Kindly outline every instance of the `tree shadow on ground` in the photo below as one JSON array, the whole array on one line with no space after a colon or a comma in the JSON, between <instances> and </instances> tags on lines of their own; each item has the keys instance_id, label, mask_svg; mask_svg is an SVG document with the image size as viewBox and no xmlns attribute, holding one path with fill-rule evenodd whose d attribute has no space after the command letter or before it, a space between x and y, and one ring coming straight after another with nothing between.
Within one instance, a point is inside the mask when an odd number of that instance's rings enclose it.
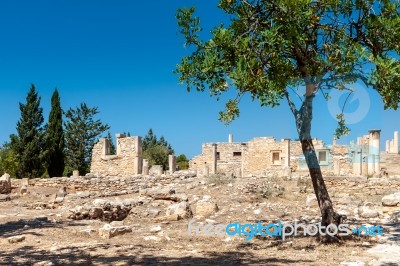
<instances>
[{"instance_id":1,"label":"tree shadow on ground","mask_svg":"<svg viewBox=\"0 0 400 266\"><path fill-rule=\"evenodd\" d=\"M84 224L77 223L73 221L54 222L50 221L47 217L39 217L34 219L21 219L17 221L11 221L0 225L0 237L7 237L16 235L23 234L42 235L38 233L26 232L33 229L54 228L64 228L67 226L80 226Z\"/></svg>"},{"instance_id":2,"label":"tree shadow on ground","mask_svg":"<svg viewBox=\"0 0 400 266\"><path fill-rule=\"evenodd\" d=\"M391 228L390 236L389 236L388 240L393 241L400 242L400 222L398 222L396 223L388 224ZM387 234L389 233L384 231L384 232L382 233Z\"/></svg>"},{"instance_id":3,"label":"tree shadow on ground","mask_svg":"<svg viewBox=\"0 0 400 266\"><path fill-rule=\"evenodd\" d=\"M123 252L128 254L118 254L118 251L113 254L107 255L101 255L93 253L97 249L102 249L106 251L112 247L105 243L94 248L76 247L67 247L51 252L47 250L38 250L31 246L25 246L15 250L7 252L3 252L0 261L0 265L33 265L41 261L44 265L123 265L227 265L287 265L302 265L314 262L308 260L288 259L273 257L264 258L254 257L245 252L209 252L200 254L197 256L189 256L177 257L161 255L152 255L146 254L146 247L136 245L131 250Z\"/></svg>"}]
</instances>

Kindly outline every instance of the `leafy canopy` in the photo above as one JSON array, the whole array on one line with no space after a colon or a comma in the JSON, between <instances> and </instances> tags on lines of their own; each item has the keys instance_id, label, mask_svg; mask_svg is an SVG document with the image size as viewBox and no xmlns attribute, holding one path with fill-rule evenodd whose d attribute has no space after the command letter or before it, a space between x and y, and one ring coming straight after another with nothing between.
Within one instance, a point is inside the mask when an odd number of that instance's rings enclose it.
<instances>
[{"instance_id":1,"label":"leafy canopy","mask_svg":"<svg viewBox=\"0 0 400 266\"><path fill-rule=\"evenodd\" d=\"M178 24L185 39L185 45L192 47L191 54L182 58L176 69L180 82L186 84L189 91L192 87L201 92L208 88L211 94L218 97L231 88L236 88L237 97L226 102L226 110L220 113L220 120L228 123L239 115L238 104L243 94L250 93L253 99L259 100L261 106L278 106L282 99L286 99L293 113L297 115L297 110L291 99L292 93L302 85L306 88L303 105L308 97L313 97L319 90L328 99L329 89L350 90L349 85L361 81L379 92L383 100L385 108L397 109L400 98L400 66L399 62L400 34L399 1L347 0L301 0L297 1L287 0L248 0L220 0L218 7L230 17L229 25L220 25L211 30L211 38L205 41L201 37L200 19L194 16L195 8L179 9L177 13ZM339 114L338 136L346 132L343 114Z\"/></svg>"},{"instance_id":2,"label":"leafy canopy","mask_svg":"<svg viewBox=\"0 0 400 266\"><path fill-rule=\"evenodd\" d=\"M173 150L171 145L167 142L163 136L158 139L156 135L154 134L152 129L150 128L148 132L143 139L142 143L143 145L143 157L149 161L149 166L158 165L162 165L164 170L168 168L168 155L174 154L174 150Z\"/></svg>"}]
</instances>

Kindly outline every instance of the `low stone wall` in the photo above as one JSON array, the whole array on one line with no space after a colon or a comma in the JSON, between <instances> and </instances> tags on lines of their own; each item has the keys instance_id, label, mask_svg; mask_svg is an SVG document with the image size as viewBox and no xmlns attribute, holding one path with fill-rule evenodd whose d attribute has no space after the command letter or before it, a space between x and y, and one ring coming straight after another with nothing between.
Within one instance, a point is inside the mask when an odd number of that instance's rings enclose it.
<instances>
[{"instance_id":1,"label":"low stone wall","mask_svg":"<svg viewBox=\"0 0 400 266\"><path fill-rule=\"evenodd\" d=\"M384 195L392 193L400 190L400 177L395 176L397 177L381 178L351 177L325 177L324 179L329 191L329 189L333 189L337 192L340 192L353 194L376 195Z\"/></svg>"},{"instance_id":2,"label":"low stone wall","mask_svg":"<svg viewBox=\"0 0 400 266\"><path fill-rule=\"evenodd\" d=\"M152 176L145 176L139 175L132 177L86 177L70 178L64 177L60 178L40 179L33 179L29 180L29 186L56 188L66 187L69 192L87 191L98 196L112 196L136 193L144 189L155 187L161 185L166 185L186 179L191 178L196 178L196 173L188 171L179 171L172 175ZM329 191L333 190L338 193L360 194L367 195L385 195L400 191L400 177L379 178L353 177L329 177L323 177ZM292 182L296 182L298 187L307 187L307 191L313 191L310 177L295 178ZM15 179L11 179L12 186L15 188L21 186L22 180ZM279 178L277 174L271 172L267 177L272 177Z\"/></svg>"},{"instance_id":3,"label":"low stone wall","mask_svg":"<svg viewBox=\"0 0 400 266\"><path fill-rule=\"evenodd\" d=\"M79 191L88 191L93 192L98 196L113 196L129 194L138 192L142 189L150 188L158 185L171 184L176 180L180 180L188 178L194 177L195 173L187 171L180 171L173 174L174 175L150 176L145 176L139 175L131 177L60 177L45 179L29 179L29 186L54 188L67 187L68 192ZM23 181L19 179L12 179L11 182L14 188L21 186Z\"/></svg>"}]
</instances>

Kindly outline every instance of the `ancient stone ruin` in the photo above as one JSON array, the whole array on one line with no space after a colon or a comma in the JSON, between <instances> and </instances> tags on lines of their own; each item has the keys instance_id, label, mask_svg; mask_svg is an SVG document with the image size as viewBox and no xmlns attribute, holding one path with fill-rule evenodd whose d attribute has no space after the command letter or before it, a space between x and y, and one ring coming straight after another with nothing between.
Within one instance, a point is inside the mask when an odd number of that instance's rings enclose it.
<instances>
[{"instance_id":1,"label":"ancient stone ruin","mask_svg":"<svg viewBox=\"0 0 400 266\"><path fill-rule=\"evenodd\" d=\"M97 144L93 147L92 154L91 173L97 176L131 176L143 173L142 172L142 146L141 137L137 136L132 137L128 137L123 134L116 134L116 155L110 155L110 140L102 137Z\"/></svg>"},{"instance_id":2,"label":"ancient stone ruin","mask_svg":"<svg viewBox=\"0 0 400 266\"><path fill-rule=\"evenodd\" d=\"M190 162L190 168L197 170L199 174L206 176L218 173L240 177L249 176L264 176L268 173L275 173L279 175L287 175L291 172L305 172L309 170L302 152L300 141L293 141L289 139L276 140L272 137L263 137L255 138L247 142L233 142L233 136L229 135L228 142L210 143L206 143L202 145L202 154L194 157ZM350 143L350 145L338 145L334 139L332 146L325 144L322 140L314 139L313 142L322 172L326 175L339 176L351 175L362 176L379 176L383 174L389 174L391 175L400 174L400 169L397 167L400 163L400 156L398 152L398 132L394 133L394 140L386 142L391 144L387 144L386 152L380 152L380 130L370 130L369 134L358 138L356 143Z\"/></svg>"},{"instance_id":3,"label":"ancient stone ruin","mask_svg":"<svg viewBox=\"0 0 400 266\"><path fill-rule=\"evenodd\" d=\"M150 174L155 175L160 175L164 173L164 168L160 165L153 165L151 169L149 169L149 164L147 160L142 157L142 142L140 136L127 137L125 134L116 134L116 155L110 155L110 140L102 137L93 148L92 152L91 173L92 175L102 177L110 176L119 177L127 177L142 174L146 175ZM176 168L176 159L175 155L169 155L169 173L171 174L175 172Z\"/></svg>"}]
</instances>

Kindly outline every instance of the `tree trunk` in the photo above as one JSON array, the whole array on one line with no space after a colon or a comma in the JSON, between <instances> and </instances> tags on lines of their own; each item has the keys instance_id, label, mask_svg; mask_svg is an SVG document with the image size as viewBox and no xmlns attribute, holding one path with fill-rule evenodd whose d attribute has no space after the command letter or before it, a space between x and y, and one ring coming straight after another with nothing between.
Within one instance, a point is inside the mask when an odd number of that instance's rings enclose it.
<instances>
[{"instance_id":1,"label":"tree trunk","mask_svg":"<svg viewBox=\"0 0 400 266\"><path fill-rule=\"evenodd\" d=\"M326 226L332 223L337 225L341 223L342 217L335 212L325 184L312 140L311 135L312 109L312 105L314 94L312 93L307 93L304 101L299 111L295 112L296 126L302 146L302 150L308 167L314 190L321 212L321 225ZM333 239L327 235L321 240L325 241L329 241Z\"/></svg>"}]
</instances>

